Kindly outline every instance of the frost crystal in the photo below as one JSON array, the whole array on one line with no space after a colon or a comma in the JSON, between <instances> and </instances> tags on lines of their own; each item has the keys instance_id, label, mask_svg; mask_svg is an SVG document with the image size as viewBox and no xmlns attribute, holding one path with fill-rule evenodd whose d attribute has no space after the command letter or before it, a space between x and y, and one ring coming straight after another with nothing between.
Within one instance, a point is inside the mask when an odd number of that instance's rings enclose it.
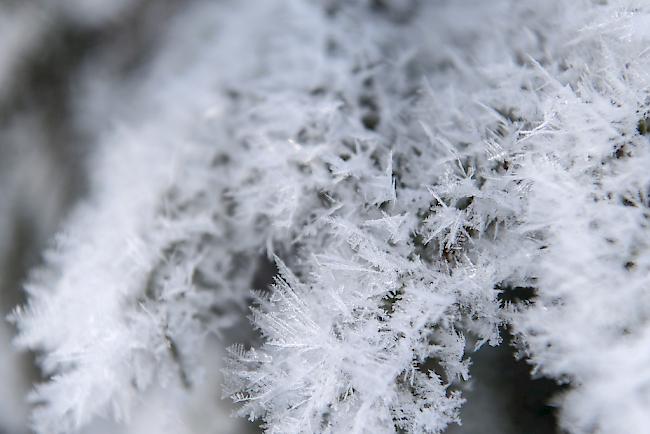
<instances>
[{"instance_id":1,"label":"frost crystal","mask_svg":"<svg viewBox=\"0 0 650 434\"><path fill-rule=\"evenodd\" d=\"M204 377L215 378L219 360L206 362L206 349L226 338L249 308L261 343L230 346L225 360L223 393L237 402L237 414L262 423L268 433L440 433L459 420L462 384L469 379L470 353L484 345L500 345L500 329L510 327L522 353L538 373L569 384L568 392L559 399L561 425L572 434L603 433L642 434L650 424L650 296L650 204L649 81L650 7L642 1L384 0L198 2L179 14L149 67L124 84L107 83L91 66L84 79L81 123L100 140L89 166L92 182L88 199L78 206L46 257L46 264L28 282L29 303L12 314L20 330L18 345L38 351L47 381L34 390L33 429L46 434L91 428L100 415L130 422L145 396L169 394L159 405L171 412L202 405L196 396ZM249 289L266 256L278 266L274 284L255 293L252 303ZM534 288L534 298L518 304L503 301L514 287Z\"/></svg>"}]
</instances>

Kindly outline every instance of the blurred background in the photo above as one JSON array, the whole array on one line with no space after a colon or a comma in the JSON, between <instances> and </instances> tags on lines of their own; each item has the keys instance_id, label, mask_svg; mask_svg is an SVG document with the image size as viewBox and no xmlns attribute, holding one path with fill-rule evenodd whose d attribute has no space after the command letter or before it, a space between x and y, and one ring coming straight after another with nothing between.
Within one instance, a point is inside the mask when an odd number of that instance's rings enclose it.
<instances>
[{"instance_id":1,"label":"blurred background","mask_svg":"<svg viewBox=\"0 0 650 434\"><path fill-rule=\"evenodd\" d=\"M187 6L191 1L163 0L0 0L0 312L4 319L16 305L23 303L25 298L21 285L32 268L39 263L41 252L61 226L66 214L83 195L86 185L85 160L91 153L96 139L86 117L79 106L86 96L80 81L88 68L99 68L116 83L126 80L138 70L155 50L156 43L167 22L181 4ZM29 432L26 396L39 374L32 354L19 354L10 346L15 330L9 322L3 320L0 324L0 433L17 434Z\"/></svg>"},{"instance_id":2,"label":"blurred background","mask_svg":"<svg viewBox=\"0 0 650 434\"><path fill-rule=\"evenodd\" d=\"M0 312L3 318L26 299L21 284L40 260L40 254L60 228L69 210L84 196L87 185L86 160L91 154L98 139L98 117L87 114L85 101L91 97L85 85L89 74L105 78L107 92L128 82L155 57L157 48L167 29L171 19L192 4L191 0L2 0L0 7ZM554 410L549 402L559 388L550 381L529 379L529 366L513 359L511 346L503 345L497 349L484 347L473 359L473 380L463 387L468 402L463 411L463 426L448 429L452 434L544 434L556 432ZM26 397L33 383L39 381L40 375L33 354L20 354L12 349L11 340L16 331L9 322L0 323L0 434L19 434L29 432ZM196 416L212 419L212 432L258 432L256 425L229 419L229 403L222 401L222 407L212 414ZM106 422L90 428L89 432L123 432L124 428ZM129 432L150 432L146 423L142 428L132 427ZM206 387L219 388L217 380Z\"/></svg>"}]
</instances>

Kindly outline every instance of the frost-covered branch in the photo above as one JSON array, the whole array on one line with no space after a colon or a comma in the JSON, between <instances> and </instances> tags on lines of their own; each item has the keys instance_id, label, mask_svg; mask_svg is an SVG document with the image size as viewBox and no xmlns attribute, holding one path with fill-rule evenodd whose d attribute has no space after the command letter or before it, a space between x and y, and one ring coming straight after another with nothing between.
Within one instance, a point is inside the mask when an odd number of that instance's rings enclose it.
<instances>
[{"instance_id":1,"label":"frost-covered branch","mask_svg":"<svg viewBox=\"0 0 650 434\"><path fill-rule=\"evenodd\" d=\"M212 400L200 401L202 378L216 378L221 363L205 361L206 347L222 342L250 307L260 343L232 345L224 365L224 394L237 401L237 414L262 421L267 432L439 433L460 420L461 385L470 378L471 353L485 344L500 345L500 328L509 327L517 337L518 348L539 373L570 385L561 400L560 424L571 433L642 433L648 425L645 346L648 342L648 128L648 6L638 1L420 1L304 0L199 2L178 14L149 64L120 84L108 80L98 66L86 65L77 121L99 141L88 168L92 180L87 199L77 207L46 257L45 265L27 284L29 303L14 312L20 346L40 351L40 365L48 378L33 394L36 432L69 432L95 426L97 415L137 422L142 402L152 395L175 421L192 409L206 415ZM257 288L252 305L249 289L264 257L273 259L279 271L271 288ZM513 287L530 287L534 297L519 303L505 301Z\"/></svg>"}]
</instances>

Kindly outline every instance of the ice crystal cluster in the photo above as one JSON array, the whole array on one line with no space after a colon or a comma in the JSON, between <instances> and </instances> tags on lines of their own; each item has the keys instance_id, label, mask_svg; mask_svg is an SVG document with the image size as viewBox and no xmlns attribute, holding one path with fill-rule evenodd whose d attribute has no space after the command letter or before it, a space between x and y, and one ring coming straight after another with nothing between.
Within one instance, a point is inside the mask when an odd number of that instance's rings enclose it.
<instances>
[{"instance_id":1,"label":"ice crystal cluster","mask_svg":"<svg viewBox=\"0 0 650 434\"><path fill-rule=\"evenodd\" d=\"M237 415L260 420L267 433L440 433L459 420L462 384L469 380L472 353L484 345L501 345L500 330L511 329L518 349L536 373L567 385L557 398L560 426L570 434L643 434L650 428L650 122L650 3L639 0L330 0L194 1L177 13L148 66L119 82L109 79L99 62L85 67L76 104L79 124L96 139L88 163L90 185L85 199L77 206L25 285L29 301L10 316L19 329L16 345L36 351L45 379L32 393L32 427L37 433L100 432L100 424L109 432L216 432L233 421L213 408L217 389L234 400ZM228 338L247 315L260 335L252 344ZM269 260L277 267L273 286L254 287L255 277ZM525 287L535 295L525 301L508 296Z\"/></svg>"}]
</instances>

